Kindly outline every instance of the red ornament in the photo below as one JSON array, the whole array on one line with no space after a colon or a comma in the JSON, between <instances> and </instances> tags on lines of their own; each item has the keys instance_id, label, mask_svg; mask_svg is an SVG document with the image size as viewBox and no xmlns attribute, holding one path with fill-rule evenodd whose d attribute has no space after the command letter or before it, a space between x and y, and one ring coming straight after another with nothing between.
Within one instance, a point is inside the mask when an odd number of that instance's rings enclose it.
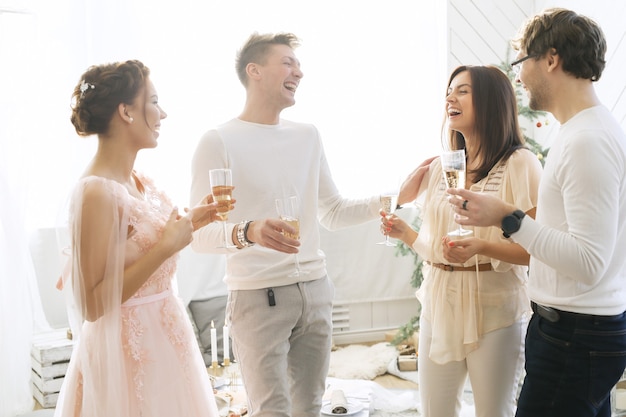
<instances>
[{"instance_id":1,"label":"red ornament","mask_svg":"<svg viewBox=\"0 0 626 417\"><path fill-rule=\"evenodd\" d=\"M543 125L542 124L541 122L537 122L536 126L539 128Z\"/></svg>"}]
</instances>

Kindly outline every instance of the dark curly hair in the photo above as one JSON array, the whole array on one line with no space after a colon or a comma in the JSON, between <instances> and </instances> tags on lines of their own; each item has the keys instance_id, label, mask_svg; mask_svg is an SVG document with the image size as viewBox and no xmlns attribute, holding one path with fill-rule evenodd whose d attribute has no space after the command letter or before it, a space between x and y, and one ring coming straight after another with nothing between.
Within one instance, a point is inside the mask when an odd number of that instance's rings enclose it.
<instances>
[{"instance_id":1,"label":"dark curly hair","mask_svg":"<svg viewBox=\"0 0 626 417\"><path fill-rule=\"evenodd\" d=\"M130 60L123 62L118 62L92 66L81 76L80 81L74 88L72 96L73 105L70 120L79 136L88 136L96 134L107 134L109 127L109 123L119 104L131 104L144 88L150 73L150 69L138 60Z\"/></svg>"},{"instance_id":2,"label":"dark curly hair","mask_svg":"<svg viewBox=\"0 0 626 417\"><path fill-rule=\"evenodd\" d=\"M512 41L512 45L515 50L521 50L537 59L554 49L563 62L563 69L577 78L588 79L592 81L598 81L606 65L605 56L607 47L604 33L597 23L591 19L573 11L561 8L550 8L530 19L521 29L518 37Z\"/></svg>"}]
</instances>

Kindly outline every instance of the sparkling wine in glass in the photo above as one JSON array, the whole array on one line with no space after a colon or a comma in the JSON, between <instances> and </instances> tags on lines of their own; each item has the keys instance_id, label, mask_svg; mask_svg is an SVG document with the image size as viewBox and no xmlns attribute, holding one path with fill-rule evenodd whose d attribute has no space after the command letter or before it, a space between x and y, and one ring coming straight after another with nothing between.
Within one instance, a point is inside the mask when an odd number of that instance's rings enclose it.
<instances>
[{"instance_id":1,"label":"sparkling wine in glass","mask_svg":"<svg viewBox=\"0 0 626 417\"><path fill-rule=\"evenodd\" d=\"M465 188L466 176L466 168L465 149L446 151L441 154L441 162L444 180L448 188ZM448 236L455 238L465 237L474 233L470 230L463 229L460 224L457 229L449 232Z\"/></svg>"},{"instance_id":2,"label":"sparkling wine in glass","mask_svg":"<svg viewBox=\"0 0 626 417\"><path fill-rule=\"evenodd\" d=\"M396 209L398 200L398 192L392 192L390 193L386 193L380 196L381 209L388 215L390 215L394 213ZM376 243L380 245L391 246L397 246L389 240L389 236L385 234L385 239L386 240Z\"/></svg>"},{"instance_id":3,"label":"sparkling wine in glass","mask_svg":"<svg viewBox=\"0 0 626 417\"><path fill-rule=\"evenodd\" d=\"M217 202L230 202L232 198L233 185L232 184L232 171L229 169L214 169L209 171L213 199ZM228 219L228 215L230 204L218 205L217 214L223 226L224 238L223 245L219 248L233 248L237 246L228 243L226 222Z\"/></svg>"},{"instance_id":4,"label":"sparkling wine in glass","mask_svg":"<svg viewBox=\"0 0 626 417\"><path fill-rule=\"evenodd\" d=\"M283 231L284 235L293 239L300 240L299 204L297 196L292 196L285 198L275 199L276 209L280 219L288 224L297 231L294 233L290 233ZM308 274L308 271L301 270L297 253L294 254L295 262L295 270L289 274L289 277L295 277Z\"/></svg>"}]
</instances>

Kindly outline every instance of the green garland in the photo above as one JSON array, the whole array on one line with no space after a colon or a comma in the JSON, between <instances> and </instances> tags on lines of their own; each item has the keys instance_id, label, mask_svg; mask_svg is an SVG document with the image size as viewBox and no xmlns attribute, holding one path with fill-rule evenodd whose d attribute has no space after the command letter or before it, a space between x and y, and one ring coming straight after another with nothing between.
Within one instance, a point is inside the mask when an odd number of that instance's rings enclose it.
<instances>
[{"instance_id":1,"label":"green garland","mask_svg":"<svg viewBox=\"0 0 626 417\"><path fill-rule=\"evenodd\" d=\"M410 282L413 288L419 288L423 280L422 267L423 269L423 261L413 249L400 240L398 240L396 246L395 256L413 256L413 263L415 267L412 274ZM390 342L392 345L397 346L405 343L419 328L419 319L421 311L421 305L418 305L417 313L404 325L399 328L395 336ZM420 213L418 212L411 224L415 231L419 231L422 222Z\"/></svg>"}]
</instances>

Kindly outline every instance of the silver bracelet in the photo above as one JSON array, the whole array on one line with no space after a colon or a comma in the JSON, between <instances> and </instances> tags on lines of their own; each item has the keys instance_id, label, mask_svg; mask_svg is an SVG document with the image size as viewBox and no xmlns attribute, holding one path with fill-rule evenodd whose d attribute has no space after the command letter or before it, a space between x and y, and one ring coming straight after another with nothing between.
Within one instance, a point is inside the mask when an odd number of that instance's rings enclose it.
<instances>
[{"instance_id":1,"label":"silver bracelet","mask_svg":"<svg viewBox=\"0 0 626 417\"><path fill-rule=\"evenodd\" d=\"M241 221L237 226L237 230L236 234L239 245L243 248L252 246L255 244L254 243L248 240L246 234L247 236L247 230L251 221Z\"/></svg>"}]
</instances>

